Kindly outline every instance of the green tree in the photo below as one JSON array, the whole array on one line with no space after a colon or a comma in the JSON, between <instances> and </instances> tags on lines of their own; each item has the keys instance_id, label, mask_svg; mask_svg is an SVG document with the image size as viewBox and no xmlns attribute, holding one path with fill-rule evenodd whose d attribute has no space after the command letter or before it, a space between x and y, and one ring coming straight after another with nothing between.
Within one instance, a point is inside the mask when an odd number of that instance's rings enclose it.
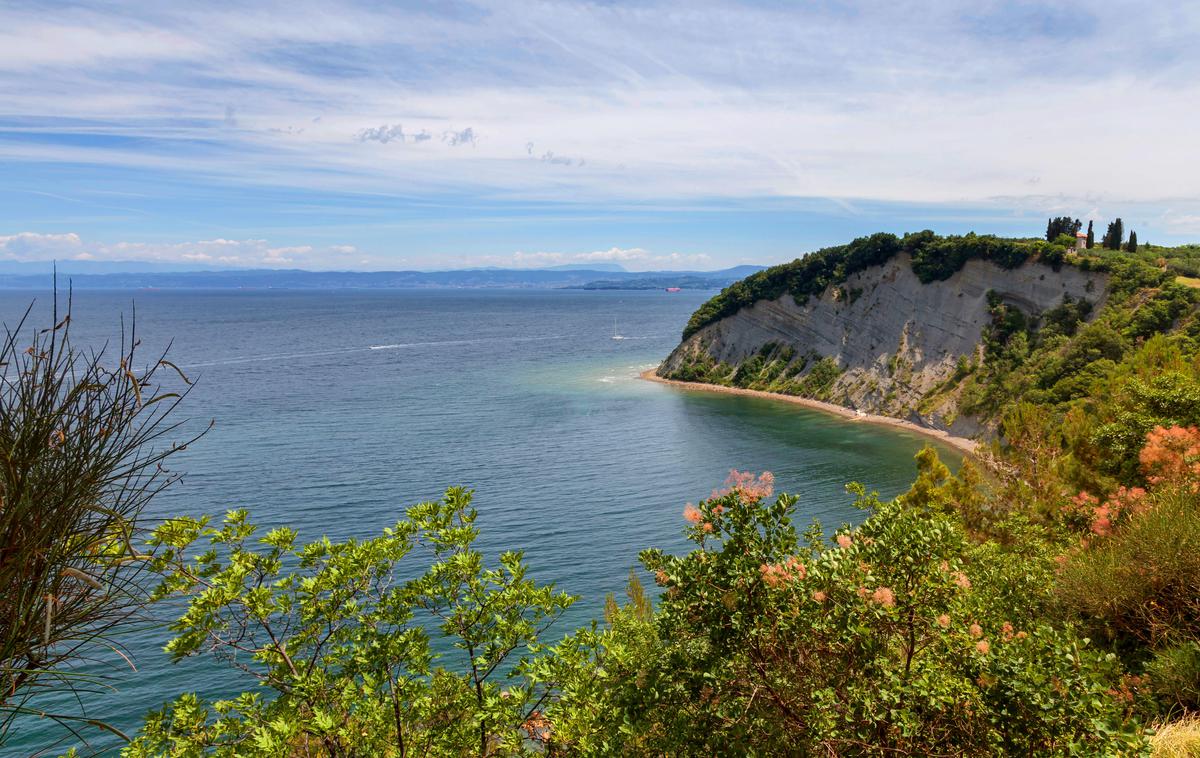
<instances>
[{"instance_id":1,"label":"green tree","mask_svg":"<svg viewBox=\"0 0 1200 758\"><path fill-rule=\"evenodd\" d=\"M1136 231L1131 230L1129 236L1128 242L1126 244L1124 249L1128 252L1134 253L1137 252L1138 246L1137 236Z\"/></svg>"},{"instance_id":2,"label":"green tree","mask_svg":"<svg viewBox=\"0 0 1200 758\"><path fill-rule=\"evenodd\" d=\"M258 755L487 756L528 754L547 736L540 711L550 689L536 686L528 674L539 651L539 638L575 600L527 577L521 552L505 552L492 567L473 546L478 533L470 491L451 487L440 501L418 504L379 537L335 543L327 539L299 546L295 530L280 527L260 536L243 511L230 512L219 527L205 520L174 519L154 531L155 567L164 576L155 598L186 597L188 609L170 626L176 635L166 648L174 658L211 653L244 672L257 685L232 700L207 703L189 693L148 718L142 733L125 751L126 756ZM407 582L398 580L413 552L431 563ZM454 650L449 668L440 665L446 648Z\"/></svg>"},{"instance_id":3,"label":"green tree","mask_svg":"<svg viewBox=\"0 0 1200 758\"><path fill-rule=\"evenodd\" d=\"M1086 249L1093 249L1095 242L1093 223L1093 221L1089 219L1088 225L1086 243Z\"/></svg>"},{"instance_id":4,"label":"green tree","mask_svg":"<svg viewBox=\"0 0 1200 758\"><path fill-rule=\"evenodd\" d=\"M1079 219L1074 219L1068 216L1049 218L1046 233L1046 240L1050 242L1054 242L1061 236L1065 235L1071 238L1073 243L1075 235L1082 227L1082 223Z\"/></svg>"},{"instance_id":5,"label":"green tree","mask_svg":"<svg viewBox=\"0 0 1200 758\"><path fill-rule=\"evenodd\" d=\"M1108 249L1115 250L1120 250L1124 236L1123 224L1122 219L1118 218L1109 224L1105 235L1102 241L1102 246Z\"/></svg>"}]
</instances>

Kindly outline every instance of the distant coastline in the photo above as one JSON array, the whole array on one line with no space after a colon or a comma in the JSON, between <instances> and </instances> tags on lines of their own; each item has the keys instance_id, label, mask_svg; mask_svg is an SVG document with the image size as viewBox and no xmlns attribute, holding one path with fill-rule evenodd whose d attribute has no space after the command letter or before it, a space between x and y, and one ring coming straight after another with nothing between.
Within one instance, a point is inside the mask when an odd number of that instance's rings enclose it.
<instances>
[{"instance_id":1,"label":"distant coastline","mask_svg":"<svg viewBox=\"0 0 1200 758\"><path fill-rule=\"evenodd\" d=\"M749 396L786 402L836 415L845 419L905 429L937 440L973 458L980 458L980 442L971 439L951 435L944 431L921 426L911 422L887 416L863 413L832 403L797 396L697 382L680 381L658 377L653 368L640 373L640 379L691 390Z\"/></svg>"}]
</instances>

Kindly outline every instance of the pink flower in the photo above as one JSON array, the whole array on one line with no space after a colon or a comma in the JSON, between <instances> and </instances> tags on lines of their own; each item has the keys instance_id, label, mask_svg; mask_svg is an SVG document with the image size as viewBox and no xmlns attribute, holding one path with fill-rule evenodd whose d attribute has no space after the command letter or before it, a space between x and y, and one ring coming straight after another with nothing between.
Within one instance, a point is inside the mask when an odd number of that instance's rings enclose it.
<instances>
[{"instance_id":1,"label":"pink flower","mask_svg":"<svg viewBox=\"0 0 1200 758\"><path fill-rule=\"evenodd\" d=\"M1028 637L1028 636L1027 632L1023 631L1019 631L1015 635L1017 639L1024 639Z\"/></svg>"},{"instance_id":2,"label":"pink flower","mask_svg":"<svg viewBox=\"0 0 1200 758\"><path fill-rule=\"evenodd\" d=\"M742 473L733 468L725 482L726 487L721 490L714 490L712 497L717 498L730 494L736 494L748 502L756 502L768 497L773 493L774 477L771 472L763 472L757 476L748 471Z\"/></svg>"},{"instance_id":3,"label":"pink flower","mask_svg":"<svg viewBox=\"0 0 1200 758\"><path fill-rule=\"evenodd\" d=\"M872 601L885 607L894 607L895 603L895 599L893 591L887 587L878 587L872 595Z\"/></svg>"},{"instance_id":4,"label":"pink flower","mask_svg":"<svg viewBox=\"0 0 1200 758\"><path fill-rule=\"evenodd\" d=\"M790 573L794 578L801 580L805 579L807 575L807 569L797 556L791 556L785 563L786 571Z\"/></svg>"},{"instance_id":5,"label":"pink flower","mask_svg":"<svg viewBox=\"0 0 1200 758\"><path fill-rule=\"evenodd\" d=\"M778 564L763 563L760 567L760 573L765 583L773 587L780 586L789 581L796 580L803 580L807 574L806 568L795 555Z\"/></svg>"},{"instance_id":6,"label":"pink flower","mask_svg":"<svg viewBox=\"0 0 1200 758\"><path fill-rule=\"evenodd\" d=\"M969 628L969 632L972 637L978 638L982 636L983 630L981 626L977 623L973 623Z\"/></svg>"},{"instance_id":7,"label":"pink flower","mask_svg":"<svg viewBox=\"0 0 1200 758\"><path fill-rule=\"evenodd\" d=\"M656 583L662 586L666 585L669 580L668 574L664 570L660 569L655 572L655 577Z\"/></svg>"},{"instance_id":8,"label":"pink flower","mask_svg":"<svg viewBox=\"0 0 1200 758\"><path fill-rule=\"evenodd\" d=\"M786 575L782 567L774 564L767 564L765 563L760 566L760 572L763 580L768 586L777 587L783 584L786 580Z\"/></svg>"},{"instance_id":9,"label":"pink flower","mask_svg":"<svg viewBox=\"0 0 1200 758\"><path fill-rule=\"evenodd\" d=\"M950 627L951 621L949 615L945 614L940 614L936 620L938 625L944 629Z\"/></svg>"},{"instance_id":10,"label":"pink flower","mask_svg":"<svg viewBox=\"0 0 1200 758\"><path fill-rule=\"evenodd\" d=\"M871 595L870 591L866 587L860 586L856 591L856 593L860 599L865 599Z\"/></svg>"},{"instance_id":11,"label":"pink flower","mask_svg":"<svg viewBox=\"0 0 1200 758\"><path fill-rule=\"evenodd\" d=\"M852 539L849 535L845 534L839 534L836 538L837 543L841 549L845 549L849 548L852 544Z\"/></svg>"},{"instance_id":12,"label":"pink flower","mask_svg":"<svg viewBox=\"0 0 1200 758\"><path fill-rule=\"evenodd\" d=\"M1104 504L1093 509L1093 520L1090 527L1091 531L1099 536L1105 536L1111 533L1112 528L1111 513L1110 505Z\"/></svg>"},{"instance_id":13,"label":"pink flower","mask_svg":"<svg viewBox=\"0 0 1200 758\"><path fill-rule=\"evenodd\" d=\"M684 507L683 516L688 522L695 524L700 522L702 518L702 514L695 506L689 503Z\"/></svg>"},{"instance_id":14,"label":"pink flower","mask_svg":"<svg viewBox=\"0 0 1200 758\"><path fill-rule=\"evenodd\" d=\"M990 646L988 640L981 640L976 643L975 647L978 652L982 654L987 654L990 650Z\"/></svg>"},{"instance_id":15,"label":"pink flower","mask_svg":"<svg viewBox=\"0 0 1200 758\"><path fill-rule=\"evenodd\" d=\"M1009 622L1005 622L1001 628L1001 633L1004 639L1008 640L1012 638L1014 634L1014 629L1013 625Z\"/></svg>"},{"instance_id":16,"label":"pink flower","mask_svg":"<svg viewBox=\"0 0 1200 758\"><path fill-rule=\"evenodd\" d=\"M812 599L818 603L822 603L828 598L825 592L821 590L817 590L812 593Z\"/></svg>"},{"instance_id":17,"label":"pink flower","mask_svg":"<svg viewBox=\"0 0 1200 758\"><path fill-rule=\"evenodd\" d=\"M955 575L955 584L962 589L970 589L972 585L969 579L965 573L959 570Z\"/></svg>"}]
</instances>

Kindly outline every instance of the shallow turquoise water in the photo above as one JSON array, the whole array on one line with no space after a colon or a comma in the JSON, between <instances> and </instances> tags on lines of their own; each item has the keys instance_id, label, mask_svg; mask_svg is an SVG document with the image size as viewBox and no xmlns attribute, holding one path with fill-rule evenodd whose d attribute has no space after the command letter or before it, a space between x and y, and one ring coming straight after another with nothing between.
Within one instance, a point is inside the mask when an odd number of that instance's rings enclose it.
<instances>
[{"instance_id":1,"label":"shallow turquoise water","mask_svg":"<svg viewBox=\"0 0 1200 758\"><path fill-rule=\"evenodd\" d=\"M448 485L475 487L485 553L524 548L533 575L583 597L557 631L562 634L600 614L605 593L620 590L639 550L652 546L683 551L681 509L718 486L731 468L773 471L779 489L799 494L802 514L832 525L860 518L843 486L857 480L889 497L902 491L914 476L912 457L927 440L911 432L862 424L777 401L682 390L636 379L671 351L689 314L709 295L695 292L465 291L211 292L76 293L76 338L95 343L116 333L117 317L136 300L139 333L149 350L174 340L173 359L199 381L184 408L195 429L214 418L216 427L173 464L188 474L182 483L155 503L152 515L213 513L245 506L263 526L290 523L306 538L369 535L397 520L405 505L437 496ZM172 666L159 651L166 637L151 628L126 637L140 671L136 677L118 675L119 691L90 696L90 714L134 731L147 710L184 689L222 697L246 686L227 670L199 660ZM43 722L25 722L10 748L16 756L49 742L52 730ZM0 312L10 325L31 298L27 293L0 292ZM627 340L611 340L614 319ZM946 460L958 461L954 452L939 447Z\"/></svg>"}]
</instances>

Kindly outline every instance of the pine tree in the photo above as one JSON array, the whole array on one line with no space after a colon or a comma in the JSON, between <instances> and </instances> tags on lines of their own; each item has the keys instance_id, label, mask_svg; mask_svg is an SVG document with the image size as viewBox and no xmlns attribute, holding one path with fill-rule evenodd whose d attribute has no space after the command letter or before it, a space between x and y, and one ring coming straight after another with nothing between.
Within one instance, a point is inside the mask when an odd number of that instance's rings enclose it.
<instances>
[{"instance_id":1,"label":"pine tree","mask_svg":"<svg viewBox=\"0 0 1200 758\"><path fill-rule=\"evenodd\" d=\"M1088 224L1086 244L1086 248L1091 250L1094 246L1095 242L1093 225L1093 221L1089 220Z\"/></svg>"},{"instance_id":2,"label":"pine tree","mask_svg":"<svg viewBox=\"0 0 1200 758\"><path fill-rule=\"evenodd\" d=\"M1082 226L1082 222L1077 219L1073 219L1068 216L1050 218L1047 225L1046 236L1047 241L1053 242L1057 240L1060 236L1065 234L1072 237L1079 231Z\"/></svg>"}]
</instances>

